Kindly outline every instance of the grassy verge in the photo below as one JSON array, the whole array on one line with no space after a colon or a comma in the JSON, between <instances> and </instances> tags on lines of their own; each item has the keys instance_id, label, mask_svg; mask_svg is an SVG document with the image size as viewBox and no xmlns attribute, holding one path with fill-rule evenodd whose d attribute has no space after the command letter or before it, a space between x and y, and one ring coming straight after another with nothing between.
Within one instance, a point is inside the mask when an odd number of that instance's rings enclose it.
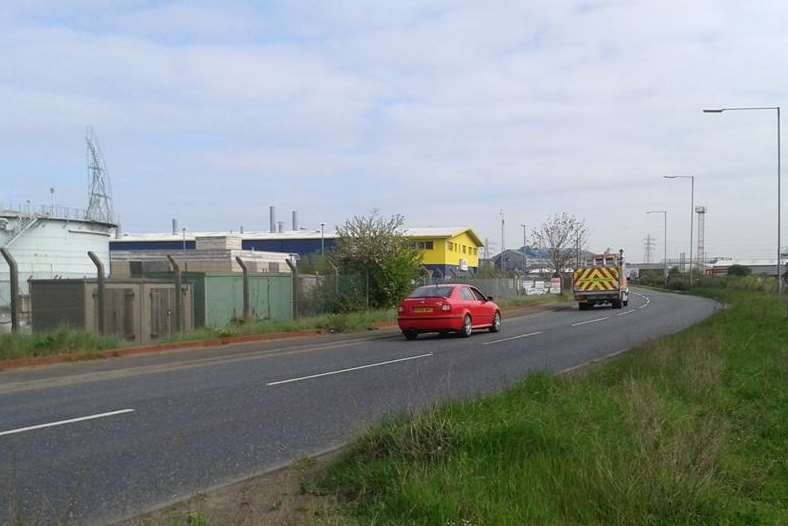
<instances>
[{"instance_id":1,"label":"grassy verge","mask_svg":"<svg viewBox=\"0 0 788 526\"><path fill-rule=\"evenodd\" d=\"M77 358L96 357L98 351L121 347L123 342L113 337L99 337L86 332L68 328L61 328L51 332L34 334L6 334L0 335L0 361L21 358L39 357L60 354L69 354Z\"/></svg>"},{"instance_id":2,"label":"grassy verge","mask_svg":"<svg viewBox=\"0 0 788 526\"><path fill-rule=\"evenodd\" d=\"M535 373L507 392L472 402L443 404L429 411L383 423L355 442L318 483L317 490L341 497L340 512L350 521L377 525L602 524L788 524L788 326L785 304L771 295L745 290L723 290L715 292L730 308L695 327L577 375L562 378Z\"/></svg>"},{"instance_id":3,"label":"grassy verge","mask_svg":"<svg viewBox=\"0 0 788 526\"><path fill-rule=\"evenodd\" d=\"M503 309L517 308L517 307L533 305L543 305L567 302L573 299L567 295L545 294L543 295L519 296L505 298L495 299L495 302Z\"/></svg>"},{"instance_id":4,"label":"grassy verge","mask_svg":"<svg viewBox=\"0 0 788 526\"><path fill-rule=\"evenodd\" d=\"M330 314L312 317L307 317L292 321L280 321L264 320L227 326L222 328L201 328L189 333L166 340L167 342L180 341L187 341L253 335L263 335L273 333L314 331L319 330L341 332L351 332L372 329L381 323L396 321L396 311L386 309L357 312L342 314Z\"/></svg>"}]
</instances>

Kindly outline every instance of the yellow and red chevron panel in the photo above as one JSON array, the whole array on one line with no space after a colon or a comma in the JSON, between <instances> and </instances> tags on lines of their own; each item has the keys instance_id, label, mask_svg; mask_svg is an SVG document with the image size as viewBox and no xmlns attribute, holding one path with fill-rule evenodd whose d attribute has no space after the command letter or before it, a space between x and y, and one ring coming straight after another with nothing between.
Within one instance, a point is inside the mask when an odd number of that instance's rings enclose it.
<instances>
[{"instance_id":1,"label":"yellow and red chevron panel","mask_svg":"<svg viewBox=\"0 0 788 526\"><path fill-rule=\"evenodd\" d=\"M574 289L580 291L588 292L595 291L614 291L619 289L619 273L617 268L609 267L590 267L576 270L574 274Z\"/></svg>"}]
</instances>

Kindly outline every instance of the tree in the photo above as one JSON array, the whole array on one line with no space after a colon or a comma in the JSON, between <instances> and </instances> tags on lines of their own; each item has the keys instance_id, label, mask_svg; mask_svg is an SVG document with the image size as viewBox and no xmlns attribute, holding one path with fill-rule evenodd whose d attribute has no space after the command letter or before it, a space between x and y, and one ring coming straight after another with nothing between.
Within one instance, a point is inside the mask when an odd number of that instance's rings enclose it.
<instances>
[{"instance_id":1,"label":"tree","mask_svg":"<svg viewBox=\"0 0 788 526\"><path fill-rule=\"evenodd\" d=\"M421 255L402 234L404 218L398 214L387 218L379 216L376 211L368 216L354 216L337 229L336 249L333 257L342 274L354 274L362 281L356 289L355 302L370 307L380 308L393 306L409 292L421 266Z\"/></svg>"},{"instance_id":2,"label":"tree","mask_svg":"<svg viewBox=\"0 0 788 526\"><path fill-rule=\"evenodd\" d=\"M734 264L729 267L727 274L730 276L746 276L750 275L752 271L750 267L745 266L736 264Z\"/></svg>"},{"instance_id":3,"label":"tree","mask_svg":"<svg viewBox=\"0 0 788 526\"><path fill-rule=\"evenodd\" d=\"M578 219L571 215L563 212L548 218L539 229L532 232L532 237L541 248L547 251L554 277L559 275L570 263L578 251L582 250L587 242L588 230L584 220Z\"/></svg>"}]
</instances>

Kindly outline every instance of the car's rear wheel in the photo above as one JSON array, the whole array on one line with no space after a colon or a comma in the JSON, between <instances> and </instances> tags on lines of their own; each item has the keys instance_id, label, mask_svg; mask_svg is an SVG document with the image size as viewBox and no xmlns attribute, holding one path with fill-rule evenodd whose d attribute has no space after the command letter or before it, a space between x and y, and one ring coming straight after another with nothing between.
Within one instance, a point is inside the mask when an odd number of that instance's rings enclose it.
<instances>
[{"instance_id":1,"label":"car's rear wheel","mask_svg":"<svg viewBox=\"0 0 788 526\"><path fill-rule=\"evenodd\" d=\"M418 333L415 331L410 330L402 332L407 340L414 340L418 337Z\"/></svg>"},{"instance_id":2,"label":"car's rear wheel","mask_svg":"<svg viewBox=\"0 0 788 526\"><path fill-rule=\"evenodd\" d=\"M501 331L502 321L500 312L496 312L494 316L493 322L489 330L494 333L497 332Z\"/></svg>"},{"instance_id":3,"label":"car's rear wheel","mask_svg":"<svg viewBox=\"0 0 788 526\"><path fill-rule=\"evenodd\" d=\"M466 314L463 321L463 325L459 333L459 337L469 337L472 333L472 320L470 315Z\"/></svg>"}]
</instances>

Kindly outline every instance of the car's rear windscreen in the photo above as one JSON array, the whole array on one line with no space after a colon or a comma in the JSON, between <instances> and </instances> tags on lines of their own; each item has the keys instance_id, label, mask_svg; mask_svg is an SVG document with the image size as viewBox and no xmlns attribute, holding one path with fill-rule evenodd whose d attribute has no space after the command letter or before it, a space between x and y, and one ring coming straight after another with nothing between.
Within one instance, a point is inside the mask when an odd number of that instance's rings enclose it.
<instances>
[{"instance_id":1,"label":"car's rear windscreen","mask_svg":"<svg viewBox=\"0 0 788 526\"><path fill-rule=\"evenodd\" d=\"M452 294L453 287L429 286L426 286L415 289L409 296L409 298L443 297L448 297Z\"/></svg>"}]
</instances>

